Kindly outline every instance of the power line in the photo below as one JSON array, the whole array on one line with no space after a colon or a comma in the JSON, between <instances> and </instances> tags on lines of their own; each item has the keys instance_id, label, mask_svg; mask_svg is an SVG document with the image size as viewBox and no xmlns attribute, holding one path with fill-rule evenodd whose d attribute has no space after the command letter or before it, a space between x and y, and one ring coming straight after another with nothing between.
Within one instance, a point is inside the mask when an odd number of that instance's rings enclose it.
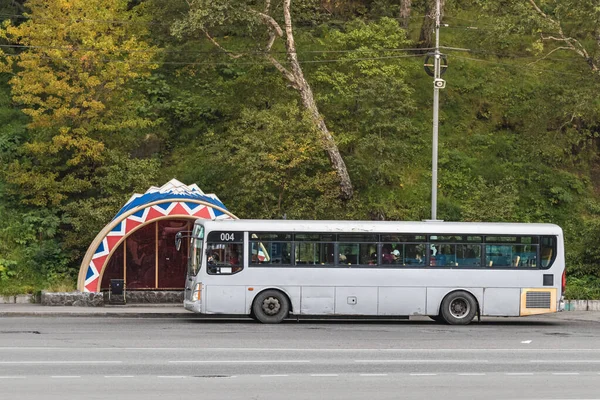
<instances>
[{"instance_id":1,"label":"power line","mask_svg":"<svg viewBox=\"0 0 600 400\"><path fill-rule=\"evenodd\" d=\"M49 21L72 22L101 23L109 24L150 25L168 26L172 25L172 22L146 21L127 20L119 19L102 19L80 18L75 17L71 18L48 18L36 16L28 16L17 14L0 14L0 18L9 18L31 20ZM445 15L442 19L453 19L461 21L472 22L478 23L479 27L483 26L492 28L496 26L492 25L480 25L478 20L474 20L461 18ZM407 18L410 20L425 18L431 16L424 14L412 14ZM220 25L217 27L239 27L239 25L231 24L226 24ZM403 20L406 18L394 17L393 20ZM377 20L365 20L368 22L372 22ZM294 28L304 28L304 26L298 26ZM444 27L444 22L442 22L442 27ZM473 28L478 29L478 27L474 27Z\"/></svg>"},{"instance_id":2,"label":"power line","mask_svg":"<svg viewBox=\"0 0 600 400\"><path fill-rule=\"evenodd\" d=\"M582 74L578 73L574 73L557 71L553 69L543 68L537 68L529 66L520 65L508 63L504 63L495 61L480 59L469 57L457 56L453 56L456 58L466 60L486 63L504 66L510 67L518 69L522 69L531 72L533 71L537 73L553 73L559 75L582 77Z\"/></svg>"},{"instance_id":3,"label":"power line","mask_svg":"<svg viewBox=\"0 0 600 400\"><path fill-rule=\"evenodd\" d=\"M236 53L261 55L272 54L312 54L335 53L360 53L383 52L423 51L426 50L431 50L434 48L395 48L373 49L332 50L304 50L295 52L279 51L269 51L269 52L254 50L236 50L235 52L229 51L224 52L216 48L210 51L169 50L156 48L157 49L124 49L114 50L114 52L127 53L160 53L203 54L236 54ZM103 50L91 48L80 48L69 46L50 46L28 45L4 45L0 44L0 48L31 49L39 49L60 50L76 52L100 52Z\"/></svg>"},{"instance_id":4,"label":"power line","mask_svg":"<svg viewBox=\"0 0 600 400\"><path fill-rule=\"evenodd\" d=\"M109 63L118 63L146 65L153 65L157 64L164 65L188 65L192 66L199 65L228 65L232 64L241 65L271 65L271 63L267 60L256 62L240 62L233 60L226 62L225 61L221 62L202 62L184 61L180 62L174 61L167 61L163 62L155 61L131 61L115 59L101 59L103 58L94 61ZM401 55L377 57L371 57L347 59L313 60L300 60L299 63L304 64L333 63L340 62L351 62L395 59L421 57L421 54L414 54L412 55ZM34 55L30 58L54 60L75 61L80 61L80 58L66 57L55 57L43 55ZM7 57L20 57L23 55L14 55L6 54Z\"/></svg>"},{"instance_id":5,"label":"power line","mask_svg":"<svg viewBox=\"0 0 600 400\"><path fill-rule=\"evenodd\" d=\"M489 55L504 58L520 59L524 59L541 60L539 57L528 55L507 54L503 53L491 52L486 50L462 48L458 47L441 46L440 48L450 51L456 51L472 53L485 55ZM571 62L574 60L565 58L556 58L544 57L543 59L548 61L557 62Z\"/></svg>"},{"instance_id":6,"label":"power line","mask_svg":"<svg viewBox=\"0 0 600 400\"><path fill-rule=\"evenodd\" d=\"M102 19L76 18L71 18L69 19L65 18L61 19L57 18L48 18L36 16L28 16L16 14L0 14L0 17L7 18L22 19L36 21L48 21L71 22L87 22L96 23L119 24L142 24L165 25L169 25L171 24L166 22L146 21L121 20L115 19L106 20Z\"/></svg>"}]
</instances>

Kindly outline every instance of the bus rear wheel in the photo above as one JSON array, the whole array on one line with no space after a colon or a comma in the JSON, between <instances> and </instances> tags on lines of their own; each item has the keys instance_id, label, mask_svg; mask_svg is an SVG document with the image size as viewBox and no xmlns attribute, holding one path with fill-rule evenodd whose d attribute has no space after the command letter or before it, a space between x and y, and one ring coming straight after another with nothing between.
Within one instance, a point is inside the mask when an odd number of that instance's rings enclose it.
<instances>
[{"instance_id":1,"label":"bus rear wheel","mask_svg":"<svg viewBox=\"0 0 600 400\"><path fill-rule=\"evenodd\" d=\"M470 323L477 313L477 302L473 295L464 291L457 291L447 295L442 302L441 307L441 314L440 314L447 323L453 325L465 325Z\"/></svg>"},{"instance_id":2,"label":"bus rear wheel","mask_svg":"<svg viewBox=\"0 0 600 400\"><path fill-rule=\"evenodd\" d=\"M252 310L257 320L263 323L273 324L281 322L288 316L289 310L289 302L286 296L282 292L275 290L267 290L261 293L254 299Z\"/></svg>"}]
</instances>

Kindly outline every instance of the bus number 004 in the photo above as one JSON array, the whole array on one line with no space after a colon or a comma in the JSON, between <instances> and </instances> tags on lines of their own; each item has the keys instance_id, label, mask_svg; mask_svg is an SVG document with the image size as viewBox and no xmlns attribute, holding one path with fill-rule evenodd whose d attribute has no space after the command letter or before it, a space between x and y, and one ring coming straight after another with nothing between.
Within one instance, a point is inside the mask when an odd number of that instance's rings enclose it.
<instances>
[{"instance_id":1,"label":"bus number 004","mask_svg":"<svg viewBox=\"0 0 600 400\"><path fill-rule=\"evenodd\" d=\"M235 235L232 233L221 233L220 236L221 241L234 241L235 239Z\"/></svg>"}]
</instances>

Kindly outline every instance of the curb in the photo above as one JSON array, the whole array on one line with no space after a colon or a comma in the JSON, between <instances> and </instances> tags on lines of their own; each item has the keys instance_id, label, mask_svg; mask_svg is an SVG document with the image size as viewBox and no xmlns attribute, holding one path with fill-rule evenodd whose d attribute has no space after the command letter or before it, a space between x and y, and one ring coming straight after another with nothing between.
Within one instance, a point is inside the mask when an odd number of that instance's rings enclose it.
<instances>
[{"instance_id":1,"label":"curb","mask_svg":"<svg viewBox=\"0 0 600 400\"><path fill-rule=\"evenodd\" d=\"M5 296L0 296L0 304L25 304L34 303L35 299L34 295L30 294L21 294L23 295Z\"/></svg>"},{"instance_id":2,"label":"curb","mask_svg":"<svg viewBox=\"0 0 600 400\"><path fill-rule=\"evenodd\" d=\"M83 317L88 318L102 318L106 317L121 318L168 318L197 319L198 317L192 313L124 313L116 312L95 312L91 313L75 312L54 312L36 311L28 312L18 311L16 312L0 312L0 318L9 317L48 317L79 318Z\"/></svg>"},{"instance_id":3,"label":"curb","mask_svg":"<svg viewBox=\"0 0 600 400\"><path fill-rule=\"evenodd\" d=\"M565 311L600 311L600 300L565 300Z\"/></svg>"}]
</instances>

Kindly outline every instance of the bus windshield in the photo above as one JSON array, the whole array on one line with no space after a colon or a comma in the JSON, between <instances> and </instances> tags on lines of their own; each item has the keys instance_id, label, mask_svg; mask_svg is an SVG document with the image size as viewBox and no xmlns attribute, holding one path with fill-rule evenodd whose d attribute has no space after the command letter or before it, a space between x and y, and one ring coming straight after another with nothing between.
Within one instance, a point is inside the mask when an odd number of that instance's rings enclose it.
<instances>
[{"instance_id":1,"label":"bus windshield","mask_svg":"<svg viewBox=\"0 0 600 400\"><path fill-rule=\"evenodd\" d=\"M188 275L195 276L201 268L201 264L203 252L204 238L204 225L195 225L192 233L191 242L189 247L188 262Z\"/></svg>"}]
</instances>

